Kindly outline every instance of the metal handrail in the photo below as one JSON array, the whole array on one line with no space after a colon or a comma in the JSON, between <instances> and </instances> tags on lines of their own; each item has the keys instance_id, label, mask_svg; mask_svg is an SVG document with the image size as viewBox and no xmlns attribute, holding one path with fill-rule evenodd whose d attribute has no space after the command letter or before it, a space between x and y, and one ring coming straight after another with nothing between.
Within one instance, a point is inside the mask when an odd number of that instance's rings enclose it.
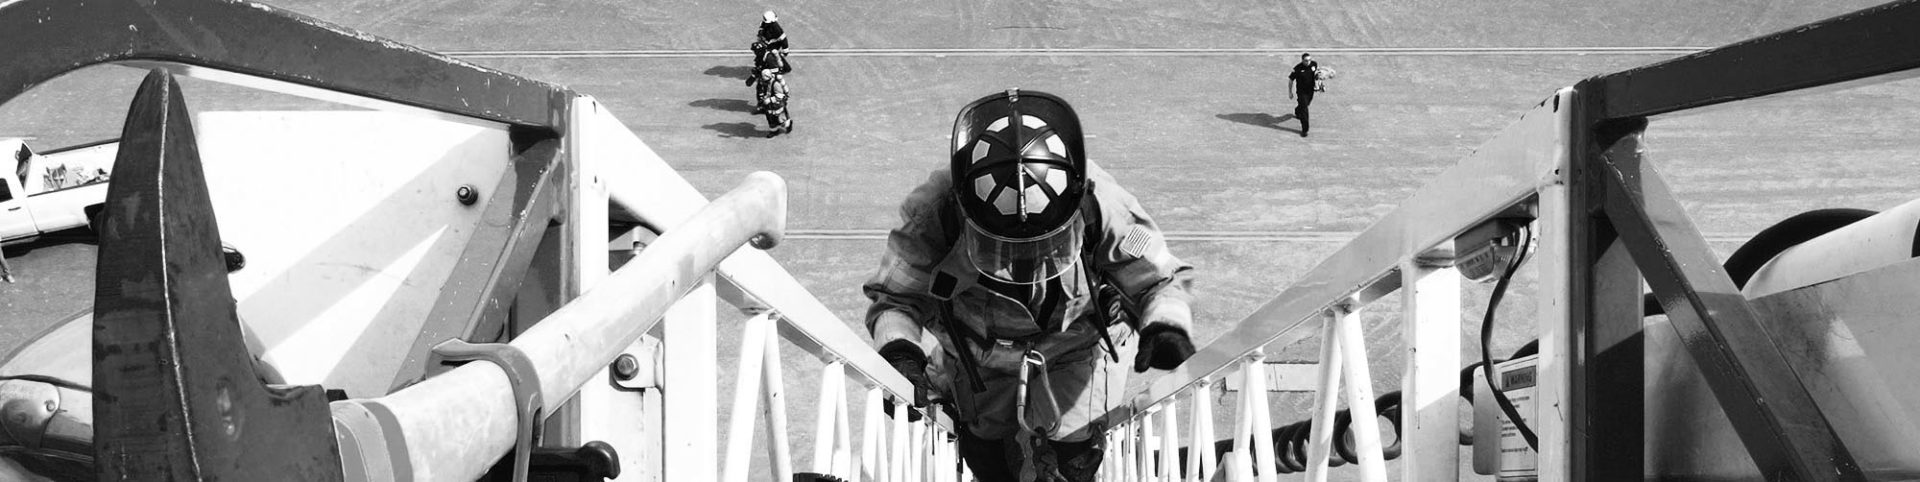
<instances>
[{"instance_id":1,"label":"metal handrail","mask_svg":"<svg viewBox=\"0 0 1920 482\"><path fill-rule=\"evenodd\" d=\"M1198 350L1194 356L1150 385L1136 388L1124 397L1130 403L1116 408L1106 416L1116 422L1133 418L1144 408L1164 403L1200 383L1233 368L1235 363L1276 343L1287 345L1315 335L1324 312L1353 300L1369 302L1400 288L1401 278L1396 275L1404 262L1443 245L1462 232L1528 201L1542 184L1553 182L1552 174L1564 160L1565 152L1530 150L1524 145L1501 140L1521 137L1524 130L1541 128L1522 119L1420 190L1230 329ZM1541 104L1551 113L1557 111L1560 93Z\"/></svg>"},{"instance_id":2,"label":"metal handrail","mask_svg":"<svg viewBox=\"0 0 1920 482\"><path fill-rule=\"evenodd\" d=\"M1361 346L1336 334L1335 315L1418 281L1427 259L1451 257L1442 249L1449 238L1519 205L1537 204L1542 227L1541 388L1536 398L1544 425L1538 453L1559 466L1541 465L1543 480L1561 480L1575 467L1587 467L1587 477L1611 473L1594 467L1613 465L1637 475L1637 444L1610 450L1614 438L1638 442L1639 415L1589 415L1581 412L1620 398L1596 397L1606 382L1591 379L1595 370L1638 370L1638 351L1625 351L1624 360L1601 360L1594 354L1638 327L1640 308L1594 307L1601 288L1638 290L1641 271L1676 323L1747 448L1768 478L1857 479L1860 469L1766 334L1743 331L1757 315L1735 288L1650 163L1644 161L1638 140L1651 116L1768 95L1883 80L1920 70L1920 34L1909 27L1920 18L1920 0L1902 0L1655 64L1591 78L1555 94L1528 114L1553 116L1553 122L1530 122L1525 117L1448 171L1168 375L1128 395L1129 404L1107 414L1128 456L1146 460L1133 431L1151 432L1153 412L1172 409L1176 398L1243 361L1248 371L1257 371L1259 351L1274 343L1290 344L1312 335L1311 322L1325 315L1325 345ZM1342 359L1323 350L1319 403L1328 403L1332 370ZM1310 481L1325 460L1326 430L1316 430ZM1265 413L1263 394L1243 394L1243 408ZM1264 441L1252 446L1262 466L1271 466L1272 448ZM1236 454L1233 477L1246 481L1246 454ZM1601 250L1622 248L1633 257L1598 260ZM1247 374L1249 391L1260 391L1257 374ZM1601 423L1619 423L1625 428L1594 428ZM1241 432L1254 429L1243 414ZM1620 453L1635 454L1631 460L1613 460ZM1370 481L1381 474L1368 465ZM1577 438L1567 431L1589 430Z\"/></svg>"},{"instance_id":3,"label":"metal handrail","mask_svg":"<svg viewBox=\"0 0 1920 482\"><path fill-rule=\"evenodd\" d=\"M524 354L533 372L540 399L557 406L659 321L661 315L736 248L752 239L756 247L769 248L778 240L784 222L784 182L770 173L756 173L732 192L711 203L673 233L669 233L592 290L578 297L512 340L510 348ZM368 449L359 454L364 460L404 456L409 460L382 460L395 466L404 465L415 478L427 480L472 480L510 449L516 435L516 422L522 420L514 384L529 381L513 379L506 368L490 363L471 363L383 397L334 402L335 421L373 420L372 426L340 433L389 440L479 440L470 444L410 444L398 453ZM367 448L369 440L351 445Z\"/></svg>"},{"instance_id":4,"label":"metal handrail","mask_svg":"<svg viewBox=\"0 0 1920 482\"><path fill-rule=\"evenodd\" d=\"M732 300L735 304L756 303L779 313L781 334L790 342L827 362L840 361L849 369L895 398L912 399L912 384L888 363L865 341L767 253L742 250L722 261L717 272L721 281L735 285L753 300ZM706 201L704 196L663 162L649 161L643 160L603 165L613 216L638 221L652 230L670 232L694 216L694 212ZM941 425L951 431L951 422L939 415Z\"/></svg>"}]
</instances>

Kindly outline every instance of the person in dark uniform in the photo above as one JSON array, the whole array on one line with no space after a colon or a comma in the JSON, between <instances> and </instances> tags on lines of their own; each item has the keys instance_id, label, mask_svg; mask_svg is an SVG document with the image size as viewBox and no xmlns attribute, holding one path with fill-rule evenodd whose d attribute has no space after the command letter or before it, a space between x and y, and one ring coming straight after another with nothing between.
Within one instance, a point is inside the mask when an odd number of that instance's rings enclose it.
<instances>
[{"instance_id":1,"label":"person in dark uniform","mask_svg":"<svg viewBox=\"0 0 1920 482\"><path fill-rule=\"evenodd\" d=\"M765 42L772 48L781 52L783 56L788 49L788 41L784 30L780 25L774 12L769 10L763 13L763 21L759 28L758 36L761 41Z\"/></svg>"},{"instance_id":2,"label":"person in dark uniform","mask_svg":"<svg viewBox=\"0 0 1920 482\"><path fill-rule=\"evenodd\" d=\"M1307 137L1310 129L1309 108L1318 86L1318 74L1319 66L1311 57L1310 53L1302 53L1300 63L1295 65L1289 77L1289 97L1298 100L1293 114L1301 123L1300 136Z\"/></svg>"}]
</instances>

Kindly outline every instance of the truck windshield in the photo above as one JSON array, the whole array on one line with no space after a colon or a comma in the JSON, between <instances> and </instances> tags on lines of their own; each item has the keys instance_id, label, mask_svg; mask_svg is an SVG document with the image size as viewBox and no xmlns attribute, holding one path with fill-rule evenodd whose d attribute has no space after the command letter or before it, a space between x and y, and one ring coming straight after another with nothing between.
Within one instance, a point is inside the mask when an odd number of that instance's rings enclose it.
<instances>
[{"instance_id":1,"label":"truck windshield","mask_svg":"<svg viewBox=\"0 0 1920 482\"><path fill-rule=\"evenodd\" d=\"M7 183L0 182L0 202L10 201L13 197L10 191Z\"/></svg>"}]
</instances>

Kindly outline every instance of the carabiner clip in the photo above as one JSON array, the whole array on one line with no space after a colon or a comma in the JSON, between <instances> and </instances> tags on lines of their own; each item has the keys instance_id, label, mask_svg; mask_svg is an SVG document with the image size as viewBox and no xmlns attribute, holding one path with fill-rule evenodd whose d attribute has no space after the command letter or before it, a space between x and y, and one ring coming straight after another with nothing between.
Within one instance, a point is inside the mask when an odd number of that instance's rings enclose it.
<instances>
[{"instance_id":1,"label":"carabiner clip","mask_svg":"<svg viewBox=\"0 0 1920 482\"><path fill-rule=\"evenodd\" d=\"M1053 393L1046 375L1047 365L1045 356L1037 350L1030 349L1025 352L1019 373L1019 384L1016 401L1017 409L1016 417L1022 429L1041 435L1050 435L1057 427L1059 406L1053 399ZM1050 411L1048 418L1052 420L1045 427L1035 428L1029 420L1029 401L1030 385L1036 381L1041 385L1042 395L1047 398L1048 406L1044 408ZM1035 380L1031 373L1036 369L1040 371L1039 379Z\"/></svg>"}]
</instances>

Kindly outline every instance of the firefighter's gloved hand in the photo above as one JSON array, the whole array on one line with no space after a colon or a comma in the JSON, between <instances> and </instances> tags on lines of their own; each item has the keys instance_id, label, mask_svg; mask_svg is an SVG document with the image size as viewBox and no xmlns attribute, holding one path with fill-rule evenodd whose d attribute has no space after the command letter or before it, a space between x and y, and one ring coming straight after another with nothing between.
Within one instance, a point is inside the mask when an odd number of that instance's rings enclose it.
<instances>
[{"instance_id":1,"label":"firefighter's gloved hand","mask_svg":"<svg viewBox=\"0 0 1920 482\"><path fill-rule=\"evenodd\" d=\"M878 353L913 384L914 390L914 407L925 407L928 403L928 393L931 387L931 382L926 374L927 357L918 345L906 340L894 340L881 348Z\"/></svg>"},{"instance_id":2,"label":"firefighter's gloved hand","mask_svg":"<svg viewBox=\"0 0 1920 482\"><path fill-rule=\"evenodd\" d=\"M1168 370L1176 367L1194 354L1195 350L1185 329L1167 323L1150 323L1139 331L1141 340L1134 364L1133 369L1137 373L1145 371L1149 368Z\"/></svg>"}]
</instances>

